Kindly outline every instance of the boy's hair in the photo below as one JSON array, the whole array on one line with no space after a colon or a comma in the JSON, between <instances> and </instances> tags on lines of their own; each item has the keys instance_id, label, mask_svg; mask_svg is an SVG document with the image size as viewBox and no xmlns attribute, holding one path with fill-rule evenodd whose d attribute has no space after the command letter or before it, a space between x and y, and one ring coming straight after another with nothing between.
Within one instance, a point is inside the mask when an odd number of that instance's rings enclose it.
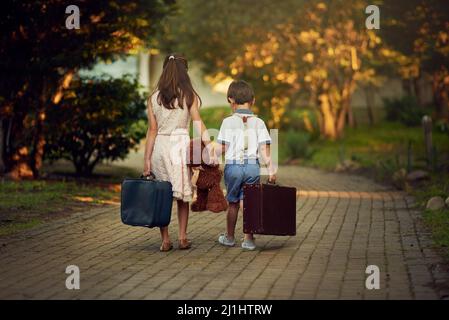
<instances>
[{"instance_id":1,"label":"boy's hair","mask_svg":"<svg viewBox=\"0 0 449 320\"><path fill-rule=\"evenodd\" d=\"M239 105L247 103L252 103L254 98L254 93L253 89L251 85L245 81L241 80L234 80L230 85L227 92L227 98L229 103L231 98L232 99Z\"/></svg>"}]
</instances>

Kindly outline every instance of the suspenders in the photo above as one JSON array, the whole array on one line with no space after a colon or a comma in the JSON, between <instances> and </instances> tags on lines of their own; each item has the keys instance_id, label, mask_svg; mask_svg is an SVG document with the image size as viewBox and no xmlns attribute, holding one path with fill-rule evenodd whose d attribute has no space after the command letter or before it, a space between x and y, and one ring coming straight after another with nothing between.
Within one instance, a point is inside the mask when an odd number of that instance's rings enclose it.
<instances>
[{"instance_id":1,"label":"suspenders","mask_svg":"<svg viewBox=\"0 0 449 320\"><path fill-rule=\"evenodd\" d=\"M248 148L249 144L248 125L248 118L252 117L255 115L241 116L237 115L233 114L238 117L242 120L243 126L243 131L244 145L243 150L240 154L239 157L242 162L244 161L245 156L247 156Z\"/></svg>"}]
</instances>

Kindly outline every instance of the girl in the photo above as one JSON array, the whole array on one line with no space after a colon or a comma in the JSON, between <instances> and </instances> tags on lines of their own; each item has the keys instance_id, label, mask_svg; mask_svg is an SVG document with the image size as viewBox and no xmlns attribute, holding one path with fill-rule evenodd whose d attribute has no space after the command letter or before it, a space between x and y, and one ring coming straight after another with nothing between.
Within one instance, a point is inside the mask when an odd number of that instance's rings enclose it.
<instances>
[{"instance_id":1,"label":"girl","mask_svg":"<svg viewBox=\"0 0 449 320\"><path fill-rule=\"evenodd\" d=\"M177 202L179 227L178 238L179 249L187 249L191 248L191 243L187 238L187 228L189 212L189 203L192 199L192 190L190 169L186 166L186 152L190 141L189 132L190 121L193 120L195 130L201 133L202 141L210 148L210 138L199 114L201 99L193 88L188 73L188 64L186 59L178 54L171 54L166 57L163 64L163 70L155 91L148 100L148 117L149 125L145 148L144 175L149 175L152 171L158 180L171 181L173 190L173 195ZM169 237L168 227L160 228L162 240L160 251L170 251L173 247ZM212 150L209 154L214 157Z\"/></svg>"}]
</instances>

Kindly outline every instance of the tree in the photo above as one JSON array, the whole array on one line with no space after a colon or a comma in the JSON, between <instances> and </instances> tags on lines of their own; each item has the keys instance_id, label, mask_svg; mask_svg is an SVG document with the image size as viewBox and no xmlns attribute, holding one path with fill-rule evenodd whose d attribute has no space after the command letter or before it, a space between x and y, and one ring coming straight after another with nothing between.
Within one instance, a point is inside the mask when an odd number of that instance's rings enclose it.
<instances>
[{"instance_id":1,"label":"tree","mask_svg":"<svg viewBox=\"0 0 449 320\"><path fill-rule=\"evenodd\" d=\"M403 55L398 62L398 72L407 84L408 93L414 95L422 103L420 88L417 84L419 79L429 77L432 83L434 102L440 115L449 120L449 6L446 0L400 0L396 1L384 1L382 13L385 21L381 30L382 36L386 43Z\"/></svg>"},{"instance_id":2,"label":"tree","mask_svg":"<svg viewBox=\"0 0 449 320\"><path fill-rule=\"evenodd\" d=\"M208 1L208 5L201 1L181 2L181 9L171 24L171 44L202 62L204 71L218 81L228 77L241 77L249 80L256 87L257 105L261 114L269 119L269 125L279 127L283 122L284 116L289 108L296 108L299 98L306 98L319 114L321 132L324 137L334 139L342 137L346 123L355 125L351 107L351 98L356 86L375 84L382 80L377 75L377 71L393 53L381 47L382 40L374 31L365 29L365 11L368 1L357 0L348 5L348 1L284 1L271 5L265 1L254 2L246 1L239 2L231 1L221 5L215 1ZM212 3L216 4L220 7L212 11Z\"/></svg>"},{"instance_id":3,"label":"tree","mask_svg":"<svg viewBox=\"0 0 449 320\"><path fill-rule=\"evenodd\" d=\"M70 88L66 90L58 108L53 108L47 112L48 126L45 135L47 139L45 150L46 157L50 159L64 158L72 161L78 175L91 175L96 165L101 161L106 159L112 161L124 158L130 149L136 146L146 133L146 126L140 126L139 121L145 123L145 99L138 91L138 83L125 78L121 79L92 79L88 78L74 81Z\"/></svg>"},{"instance_id":4,"label":"tree","mask_svg":"<svg viewBox=\"0 0 449 320\"><path fill-rule=\"evenodd\" d=\"M42 161L45 144L45 130L47 113L49 109L58 107L64 92L68 88L73 77L80 68L90 68L99 60L113 60L119 58L128 52L148 43L158 27L159 22L172 6L172 1L144 0L127 1L119 0L76 1L71 2L80 8L81 18L80 29L67 29L65 25L67 2L60 0L30 1L8 0L3 6L0 15L0 26L2 33L0 40L0 71L2 75L0 82L0 129L4 140L0 144L0 153L5 171L14 176L38 176Z\"/></svg>"}]
</instances>

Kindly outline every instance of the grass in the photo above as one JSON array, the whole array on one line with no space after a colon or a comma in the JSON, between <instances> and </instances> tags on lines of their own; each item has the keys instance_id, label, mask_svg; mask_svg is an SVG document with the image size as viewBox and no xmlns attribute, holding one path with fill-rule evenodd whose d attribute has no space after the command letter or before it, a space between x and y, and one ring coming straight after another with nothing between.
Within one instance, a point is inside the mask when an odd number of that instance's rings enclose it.
<instances>
[{"instance_id":1,"label":"grass","mask_svg":"<svg viewBox=\"0 0 449 320\"><path fill-rule=\"evenodd\" d=\"M42 172L51 177L68 181L73 181L84 182L88 184L95 182L102 184L118 184L126 177L138 177L140 174L138 166L141 165L140 161L136 163L135 159L131 159L130 162L136 166L136 169L109 163L98 164L95 168L93 175L90 177L77 177L72 163L66 160L60 160L53 163L45 163Z\"/></svg>"},{"instance_id":2,"label":"grass","mask_svg":"<svg viewBox=\"0 0 449 320\"><path fill-rule=\"evenodd\" d=\"M124 176L135 176L134 171L112 166L102 165L96 171L96 175L91 178L78 179L74 177L71 167L67 163L61 162L46 168L46 173L51 175L52 179L48 179L16 181L4 180L0 181L0 236L12 234L16 232L34 227L48 220L65 216L73 212L120 202L119 193L120 187L119 183Z\"/></svg>"},{"instance_id":3,"label":"grass","mask_svg":"<svg viewBox=\"0 0 449 320\"><path fill-rule=\"evenodd\" d=\"M442 250L449 261L449 208L435 211L428 210L424 210L423 217L426 224L432 232L432 237L436 246L442 249ZM445 199L449 196L449 179L443 175L437 174L433 174L430 182L426 183L419 188L415 188L411 192L415 198L419 207L424 209L428 199L435 196L439 196Z\"/></svg>"},{"instance_id":4,"label":"grass","mask_svg":"<svg viewBox=\"0 0 449 320\"><path fill-rule=\"evenodd\" d=\"M23 211L40 213L51 212L55 212L63 208L72 201L79 202L104 203L102 202L114 199L116 191L106 189L101 187L84 184L79 184L74 182L37 180L35 181L4 181L0 183L0 213L15 211Z\"/></svg>"},{"instance_id":5,"label":"grass","mask_svg":"<svg viewBox=\"0 0 449 320\"><path fill-rule=\"evenodd\" d=\"M355 129L347 129L344 138L336 142L319 140L309 144L314 151L310 158L302 160L302 164L329 170L334 170L336 165L347 159L354 161L379 182L392 182L393 173L401 168L422 169L427 170L425 158L424 141L423 133L421 127L407 127L398 123L382 123L372 127L362 127ZM443 250L445 255L449 260L449 209L435 211L424 210L426 203L432 196L440 196L446 199L449 195L449 176L446 170L438 169L430 173L431 180L406 188L416 199L418 207L425 211L423 217L426 225L430 228L435 245ZM439 154L439 162L446 162L446 169L449 151L449 135L434 130L433 135L433 142ZM411 159L408 160L408 147L411 142ZM282 142L282 131L279 138ZM446 159L442 156L446 154Z\"/></svg>"},{"instance_id":6,"label":"grass","mask_svg":"<svg viewBox=\"0 0 449 320\"><path fill-rule=\"evenodd\" d=\"M306 160L305 164L325 169L334 169L337 164L345 159L350 159L355 161L363 167L370 168L377 166L381 162L387 162L391 161L396 162L400 165L406 165L408 144L410 141L412 149L412 160L415 165L422 165L424 162L424 139L421 127L407 127L398 123L383 123L371 127L367 126L354 129L348 128L343 139L336 141L319 140L311 143L315 151L310 159ZM434 144L439 152L449 152L449 135L434 131L433 136ZM282 140L282 132L279 139Z\"/></svg>"},{"instance_id":7,"label":"grass","mask_svg":"<svg viewBox=\"0 0 449 320\"><path fill-rule=\"evenodd\" d=\"M445 258L449 260L449 209L435 211L425 210L423 216L425 222L427 226L431 229L432 233L432 237L434 242L437 247L441 248L444 253Z\"/></svg>"},{"instance_id":8,"label":"grass","mask_svg":"<svg viewBox=\"0 0 449 320\"><path fill-rule=\"evenodd\" d=\"M35 227L42 223L42 219L32 218L24 222L22 222L16 221L12 223L0 223L0 236L5 236L19 232L28 229Z\"/></svg>"}]
</instances>

